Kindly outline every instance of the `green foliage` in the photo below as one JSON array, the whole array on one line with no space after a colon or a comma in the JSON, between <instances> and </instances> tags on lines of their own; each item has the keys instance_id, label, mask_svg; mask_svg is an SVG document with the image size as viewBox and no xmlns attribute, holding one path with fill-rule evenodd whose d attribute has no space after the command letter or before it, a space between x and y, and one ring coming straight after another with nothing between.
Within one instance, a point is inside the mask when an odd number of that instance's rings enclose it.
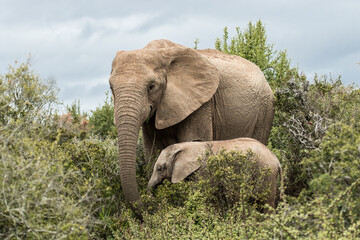
<instances>
[{"instance_id":1,"label":"green foliage","mask_svg":"<svg viewBox=\"0 0 360 240\"><path fill-rule=\"evenodd\" d=\"M0 77L0 112L0 122L1 124L5 124L6 119L6 115L5 115L8 111L9 107L8 104L9 100L9 97L4 94L7 88L7 87L3 81L3 79L4 78Z\"/></svg>"},{"instance_id":2,"label":"green foliage","mask_svg":"<svg viewBox=\"0 0 360 240\"><path fill-rule=\"evenodd\" d=\"M360 90L353 85L346 86L342 84L340 76L334 79L331 75L329 76L323 75L321 76L315 75L314 79L314 83L309 87L310 94L308 102L312 102L312 111L318 111L320 115L324 116L325 118L330 119L334 122L343 122L348 124L352 121L359 122L360 118L360 111L359 107L360 99Z\"/></svg>"},{"instance_id":3,"label":"green foliage","mask_svg":"<svg viewBox=\"0 0 360 240\"><path fill-rule=\"evenodd\" d=\"M354 124L350 125L340 124L335 124L330 127L322 142L319 149L312 151L309 157L303 160L303 164L309 173L310 177L309 189L304 192L314 192L314 194L327 195L339 192L350 186L359 179L360 173L360 131L356 128ZM355 199L359 199L360 195L358 194L354 195ZM360 207L359 209L358 215L360 218Z\"/></svg>"},{"instance_id":4,"label":"green foliage","mask_svg":"<svg viewBox=\"0 0 360 240\"><path fill-rule=\"evenodd\" d=\"M229 38L228 30L225 26L222 41L218 37L215 43L215 47L216 49L228 54L240 56L254 63L263 71L266 78L270 85L274 88L283 85L288 76L293 71L290 67L290 60L288 59L286 51L277 51L273 50L274 45L267 43L267 37L265 27L259 19L255 24L249 22L248 26L243 32L238 26L236 29L236 35L231 40L230 47L228 42Z\"/></svg>"},{"instance_id":5,"label":"green foliage","mask_svg":"<svg viewBox=\"0 0 360 240\"><path fill-rule=\"evenodd\" d=\"M0 183L0 187L2 194L2 201L0 201L0 237L3 239L7 238L12 239L45 239L66 237L72 239L77 238L86 237L87 233L87 227L89 219L87 207L80 205L79 199L74 199L71 195L79 188L86 188L85 184L74 185L70 184L71 179L77 178L78 172L74 169L64 169L64 165L68 164L68 156L61 151L54 145L46 141L21 136L25 132L17 131L16 133L12 132L12 137L9 133L5 138L1 138ZM12 144L11 147L7 146L8 138L16 138L16 144ZM1 131L7 133L5 128Z\"/></svg>"},{"instance_id":6,"label":"green foliage","mask_svg":"<svg viewBox=\"0 0 360 240\"><path fill-rule=\"evenodd\" d=\"M76 169L64 168L68 162L68 156L57 147L56 141L52 142L46 139L54 132L51 126L54 122L51 115L52 105L57 102L56 95L57 90L50 84L45 83L35 74L31 72L28 62L18 66L9 68L9 73L1 76L2 87L3 91L1 95L2 107L2 123L0 127L0 190L2 194L2 201L0 201L0 238L18 239L77 238L83 238L87 236L89 218L87 206L81 205L79 199L73 198L73 193L83 185L71 185L70 180L76 178L78 173Z\"/></svg>"},{"instance_id":7,"label":"green foliage","mask_svg":"<svg viewBox=\"0 0 360 240\"><path fill-rule=\"evenodd\" d=\"M350 239L356 239L360 237L360 209L359 205L360 179L360 132L358 127L355 123L346 124L338 122L328 127L318 147L309 152L301 161L308 185L301 193L298 199L293 199L297 204L284 204L284 210L287 214L285 218L278 214L274 217L278 218L276 221L281 223L285 227L292 230L293 236L299 238ZM344 120L343 116L337 116ZM331 115L331 111L327 113Z\"/></svg>"},{"instance_id":8,"label":"green foliage","mask_svg":"<svg viewBox=\"0 0 360 240\"><path fill-rule=\"evenodd\" d=\"M122 198L120 180L118 174L119 171L117 155L117 142L110 139L102 140L95 138L89 138L91 139L79 140L74 140L70 142L64 143L61 147L66 154L67 152L71 159L69 167L73 167L81 171L82 177L81 181L90 182L93 189L93 195L95 191L101 198L97 199L98 203L92 202L92 204L100 204L96 208L101 209L103 205L107 205L112 208L116 209L119 205L121 201L113 202L110 204L103 204L107 201L113 201L110 199L115 199Z\"/></svg>"},{"instance_id":9,"label":"green foliage","mask_svg":"<svg viewBox=\"0 0 360 240\"><path fill-rule=\"evenodd\" d=\"M285 174L286 193L300 198L288 198L289 202L283 205L279 213L271 217L279 226L294 238L336 238L351 239L360 237L357 229L360 224L359 219L359 208L357 203L359 187L359 160L358 138L360 114L359 109L360 104L359 90L353 86L343 86L340 77L314 75L314 79L310 81L295 68L290 68L290 62L287 58L286 51L275 52L272 45L266 43L266 33L262 24L259 20L256 25L250 24L243 33L237 27L237 34L228 45L229 35L227 29L224 30L223 40L217 39L215 44L216 48L224 52L241 56L257 64L263 72L274 91L275 99L275 116L270 138L269 147L278 157L282 164ZM281 211L285 211L286 215L281 215Z\"/></svg>"},{"instance_id":10,"label":"green foliage","mask_svg":"<svg viewBox=\"0 0 360 240\"><path fill-rule=\"evenodd\" d=\"M89 123L92 128L92 132L97 135L103 138L107 136L112 137L110 138L115 138L117 137L117 133L113 118L114 116L114 109L113 105L110 100L109 93L108 91L106 94L106 98L103 105L101 107L97 107L95 111L92 111L92 114L89 119Z\"/></svg>"},{"instance_id":11,"label":"green foliage","mask_svg":"<svg viewBox=\"0 0 360 240\"><path fill-rule=\"evenodd\" d=\"M126 211L121 188L117 160L117 143L113 140L88 139L84 140L73 139L60 145L58 141L54 142L33 137L24 137L24 132L10 132L3 128L2 132L7 135L2 135L0 143L1 148L0 185L5 201L0 203L0 211L5 214L0 215L0 237L36 238L41 239L66 237L71 239L76 238L85 239L90 236L97 237L107 235L105 229L106 223L97 220L104 210L113 216L119 214L119 210ZM61 132L56 139L61 139Z\"/></svg>"},{"instance_id":12,"label":"green foliage","mask_svg":"<svg viewBox=\"0 0 360 240\"><path fill-rule=\"evenodd\" d=\"M259 171L254 160L255 154L250 151L244 154L234 151L229 152L221 151L217 156L210 153L205 157L206 167L200 171L199 192L200 195L206 205L211 205L220 210L224 214L228 208L230 209L240 204L243 209L250 209L251 207L248 203L253 202L254 207L255 206L260 203L264 203L270 192L269 183L265 180L270 173L268 168Z\"/></svg>"},{"instance_id":13,"label":"green foliage","mask_svg":"<svg viewBox=\"0 0 360 240\"><path fill-rule=\"evenodd\" d=\"M35 74L31 72L28 64L22 64L17 68L10 68L9 73L1 77L1 95L0 156L0 188L2 199L0 203L0 239L51 239L55 238L76 239L99 238L105 234L106 224L96 219L100 218L102 211L108 212L113 215L126 210L121 190L118 173L117 154L117 145L115 140L100 140L96 137L85 134L82 141L76 130L82 128L83 116L79 114L80 106L69 108L69 113L63 118L48 112L57 101L54 86L47 85ZM34 101L33 107L28 107L27 101Z\"/></svg>"},{"instance_id":14,"label":"green foliage","mask_svg":"<svg viewBox=\"0 0 360 240\"><path fill-rule=\"evenodd\" d=\"M266 33L265 28L260 20L255 24L249 23L247 28L243 33L238 26L236 29L236 36L232 38L230 46L229 47L228 42L229 36L227 27L224 28L224 33L222 42L219 38L216 41L217 49L229 54L233 55L237 55L242 57L256 64L263 70L269 68L269 63L273 53L273 45L268 44L266 41Z\"/></svg>"},{"instance_id":15,"label":"green foliage","mask_svg":"<svg viewBox=\"0 0 360 240\"><path fill-rule=\"evenodd\" d=\"M118 160L117 147L117 141L112 139L87 138L83 140L74 139L61 145L61 150L69 155L69 163L66 167L77 170L79 173L78 177L72 180L72 184L76 186L80 186L85 184L86 188L80 188L73 192L76 198L80 198L83 205L89 208L88 216L91 220L88 225L89 233L92 237L102 239L109 235L108 228L109 221L118 222L119 214L127 211L125 204L120 181ZM130 213L128 217L133 217Z\"/></svg>"},{"instance_id":16,"label":"green foliage","mask_svg":"<svg viewBox=\"0 0 360 240\"><path fill-rule=\"evenodd\" d=\"M287 170L286 182L287 188L286 193L296 196L300 193L303 188L306 188L311 177L301 163L303 159L309 157L310 152L316 150L321 150L321 144L330 126L335 123L340 122L348 124L359 121L360 113L358 108L360 101L359 90L351 86L345 86L341 83L340 78L334 79L330 76L315 76L314 83L310 84L303 75L295 75L287 83L284 87L277 89L275 93L276 100L275 111L275 117L270 138L270 147L277 155Z\"/></svg>"},{"instance_id":17,"label":"green foliage","mask_svg":"<svg viewBox=\"0 0 360 240\"><path fill-rule=\"evenodd\" d=\"M1 92L0 103L1 115L0 119L3 124L7 124L18 120L19 119L25 119L28 121L38 120L39 121L45 120L47 116L51 116L52 106L57 103L57 97L56 97L58 90L52 81L44 81L36 74L30 70L30 60L27 61L29 62L20 64L18 67L9 66L9 71L7 74L0 76L0 86Z\"/></svg>"}]
</instances>

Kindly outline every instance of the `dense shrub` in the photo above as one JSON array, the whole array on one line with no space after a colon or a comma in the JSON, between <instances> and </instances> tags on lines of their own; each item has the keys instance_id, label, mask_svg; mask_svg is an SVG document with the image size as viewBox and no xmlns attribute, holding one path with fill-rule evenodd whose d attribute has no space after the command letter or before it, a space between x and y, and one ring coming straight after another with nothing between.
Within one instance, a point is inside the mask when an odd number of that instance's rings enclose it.
<instances>
[{"instance_id":1,"label":"dense shrub","mask_svg":"<svg viewBox=\"0 0 360 240\"><path fill-rule=\"evenodd\" d=\"M115 215L122 211L126 211L119 180L117 158L117 145L115 140L107 139L101 140L95 136L91 138L85 126L81 125L83 114L78 114L80 108L69 107L66 121L53 112L57 102L55 85L48 84L31 71L28 62L15 67L10 67L9 73L1 77L1 91L0 160L0 189L2 196L0 203L0 238L41 239L65 238L70 239L102 238L106 229L105 224L100 217L105 212Z\"/></svg>"},{"instance_id":2,"label":"dense shrub","mask_svg":"<svg viewBox=\"0 0 360 240\"><path fill-rule=\"evenodd\" d=\"M343 221L350 221L346 224L354 223L360 220L360 206L358 201L360 197L360 131L356 128L354 124L349 125L341 124L334 124L329 129L321 144L321 148L311 152L309 158L304 159L303 164L305 168L309 173L310 178L309 188L303 191L304 196L312 198L324 197L324 201L329 199L333 200L337 198L336 206L336 210L342 213ZM351 192L348 191L343 194L339 194L345 189L351 189ZM347 199L345 202L343 198Z\"/></svg>"},{"instance_id":3,"label":"dense shrub","mask_svg":"<svg viewBox=\"0 0 360 240\"><path fill-rule=\"evenodd\" d=\"M272 88L275 89L285 84L294 71L297 71L296 68L290 68L290 60L287 55L286 51L278 51L274 50L274 44L269 44L267 41L267 37L264 24L259 20L254 25L251 21L243 31L237 26L235 36L231 38L230 43L229 42L229 37L228 30L225 26L222 39L217 38L215 44L216 49L228 54L240 56L256 64L263 72L267 80Z\"/></svg>"},{"instance_id":4,"label":"dense shrub","mask_svg":"<svg viewBox=\"0 0 360 240\"><path fill-rule=\"evenodd\" d=\"M2 106L0 132L0 187L2 195L2 201L0 201L0 238L16 239L72 238L85 237L88 230L89 219L87 206L79 204L80 198L74 199L73 194L84 185L72 185L71 181L77 178L78 172L74 169L65 167L69 162L68 156L58 148L56 142L52 142L47 139L54 131L50 126L54 123L51 113L56 100L56 90L52 84L48 84L40 79L38 75L31 72L29 64L25 63L18 66L9 68L9 73L1 77L2 92L1 97Z\"/></svg>"},{"instance_id":5,"label":"dense shrub","mask_svg":"<svg viewBox=\"0 0 360 240\"><path fill-rule=\"evenodd\" d=\"M113 118L114 116L114 108L112 102L110 101L109 92L106 93L106 98L103 105L99 107L96 108L96 110L92 111L92 114L89 119L89 123L92 129L91 130L94 134L99 136L103 138L107 137L115 138L117 137L117 133Z\"/></svg>"},{"instance_id":6,"label":"dense shrub","mask_svg":"<svg viewBox=\"0 0 360 240\"><path fill-rule=\"evenodd\" d=\"M39 239L61 238L65 237L72 238L86 236L87 228L89 223L88 208L87 206L79 204L80 199L74 199L73 194L79 190L76 188L87 188L86 184L73 185L72 180L78 178L78 170L64 167L69 163L68 156L55 146L48 141L21 136L24 132L12 132L11 135L1 129L2 134L7 134L1 139L0 158L0 187L2 195L2 201L0 201L0 238ZM8 144L8 138L15 138L10 147Z\"/></svg>"},{"instance_id":7,"label":"dense shrub","mask_svg":"<svg viewBox=\"0 0 360 240\"><path fill-rule=\"evenodd\" d=\"M295 75L284 87L277 89L275 93L276 99L275 117L270 139L270 147L277 155L287 172L286 179L287 188L286 193L291 195L296 196L300 193L302 189L306 188L311 178L304 169L302 163L303 159L309 157L311 152L321 150L321 144L331 125L338 122L342 122L348 124L357 120L360 116L360 112L357 106L360 102L359 90L352 86L344 86L341 82L340 78L334 79L330 76L315 76L314 83L311 84L304 75Z\"/></svg>"},{"instance_id":8,"label":"dense shrub","mask_svg":"<svg viewBox=\"0 0 360 240\"><path fill-rule=\"evenodd\" d=\"M116 141L112 140L87 139L83 140L74 139L68 142L61 144L44 139L24 136L24 132L8 132L2 127L1 150L0 185L3 195L4 201L0 203L0 209L3 214L0 217L0 236L4 237L35 238L42 239L63 237L67 238L92 236L96 238L107 235L106 223L100 220L104 213L115 217L122 211L126 211L118 174L117 149Z\"/></svg>"},{"instance_id":9,"label":"dense shrub","mask_svg":"<svg viewBox=\"0 0 360 240\"><path fill-rule=\"evenodd\" d=\"M1 76L0 80L1 98L0 100L3 112L1 117L3 124L11 123L19 119L31 121L35 120L39 122L45 121L47 117L51 115L54 106L57 102L56 95L58 91L53 81L45 81L41 79L39 75L30 70L30 65L29 61L26 63L22 63L17 67L9 66L9 72L6 74Z\"/></svg>"},{"instance_id":10,"label":"dense shrub","mask_svg":"<svg viewBox=\"0 0 360 240\"><path fill-rule=\"evenodd\" d=\"M243 153L234 151L228 152L223 151L216 155L208 154L205 158L206 166L200 170L199 176L200 180L198 185L199 189L199 194L203 195L201 197L206 205L211 205L220 210L224 214L227 210L239 205L240 204L242 209L250 209L250 206L259 207L257 204L263 204L270 193L269 184L266 179L270 173L270 169L265 169L259 170L256 166L256 162L253 160L255 156L253 152L249 151L247 153Z\"/></svg>"},{"instance_id":11,"label":"dense shrub","mask_svg":"<svg viewBox=\"0 0 360 240\"><path fill-rule=\"evenodd\" d=\"M88 226L89 232L93 238L106 238L110 230L106 227L110 219L118 221L119 214L127 211L121 187L119 171L117 148L117 142L112 139L107 139L103 140L99 138L94 137L81 140L77 139L64 143L60 147L68 156L69 164L67 167L78 170L79 176L72 180L72 184L76 186L86 185L85 189L79 188L72 192L76 195L76 199L81 199L82 205L89 207L88 217L92 219ZM128 217L133 217L130 213Z\"/></svg>"}]
</instances>

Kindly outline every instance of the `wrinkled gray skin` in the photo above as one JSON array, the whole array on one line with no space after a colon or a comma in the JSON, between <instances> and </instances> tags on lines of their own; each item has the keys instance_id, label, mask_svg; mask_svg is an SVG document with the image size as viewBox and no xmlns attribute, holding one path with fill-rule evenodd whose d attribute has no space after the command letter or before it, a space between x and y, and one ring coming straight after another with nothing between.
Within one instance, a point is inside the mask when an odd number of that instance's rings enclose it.
<instances>
[{"instance_id":1,"label":"wrinkled gray skin","mask_svg":"<svg viewBox=\"0 0 360 240\"><path fill-rule=\"evenodd\" d=\"M270 173L265 180L270 186L270 193L266 202L269 205L274 208L275 206L277 176L282 182L282 170L279 162L276 156L264 145L258 141L250 138L237 138L239 139L220 141L194 142L187 142L176 144L169 146L162 151L154 167L152 176L148 184L148 190L158 185L165 179L169 179L172 183L176 183L182 180L201 167L200 163L198 159L204 156L205 152L208 150L215 154L224 149L228 152L233 150L245 153L250 149L255 154L253 159L256 163L255 165L257 170L266 169L270 169Z\"/></svg>"},{"instance_id":2,"label":"wrinkled gray skin","mask_svg":"<svg viewBox=\"0 0 360 240\"><path fill-rule=\"evenodd\" d=\"M143 133L144 151L147 160L159 151L172 144L181 142L197 140L217 140L232 139L238 137L252 137L266 144L268 139L273 118L273 93L259 68L250 62L240 57L227 55L215 50L197 50L185 47L166 40L155 40L142 49L130 51L119 51L113 61L111 75L109 80L114 100L114 121L117 127L119 148L120 174L123 192L127 200L132 204L139 199L136 178L136 147L139 133L141 126Z\"/></svg>"}]
</instances>

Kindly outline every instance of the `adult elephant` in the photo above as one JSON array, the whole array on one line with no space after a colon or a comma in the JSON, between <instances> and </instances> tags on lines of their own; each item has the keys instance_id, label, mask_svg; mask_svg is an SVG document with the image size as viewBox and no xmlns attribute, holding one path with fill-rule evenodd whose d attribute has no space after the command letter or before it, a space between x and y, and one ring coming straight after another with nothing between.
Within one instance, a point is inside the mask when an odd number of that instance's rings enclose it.
<instances>
[{"instance_id":1,"label":"adult elephant","mask_svg":"<svg viewBox=\"0 0 360 240\"><path fill-rule=\"evenodd\" d=\"M125 197L130 203L139 199L136 177L136 146L140 129L142 125L144 147L146 158L172 144L187 141L194 141L223 140L241 137L253 137L266 145L269 136L273 118L273 93L260 69L254 64L240 57L228 55L216 50L197 50L185 47L167 40L154 40L142 49L130 51L118 51L113 61L111 75L109 80L114 100L114 121L117 127L118 135L120 170L121 183Z\"/></svg>"}]
</instances>

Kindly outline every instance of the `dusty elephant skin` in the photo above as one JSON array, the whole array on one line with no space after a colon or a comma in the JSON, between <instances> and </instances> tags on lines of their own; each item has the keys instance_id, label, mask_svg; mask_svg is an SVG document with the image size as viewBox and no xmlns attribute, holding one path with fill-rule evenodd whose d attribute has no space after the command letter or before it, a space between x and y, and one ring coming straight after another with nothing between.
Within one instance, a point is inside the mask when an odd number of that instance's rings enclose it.
<instances>
[{"instance_id":1,"label":"dusty elephant skin","mask_svg":"<svg viewBox=\"0 0 360 240\"><path fill-rule=\"evenodd\" d=\"M148 189L155 187L165 179L170 179L172 183L176 183L182 180L201 167L201 163L197 160L202 157L209 148L215 154L219 152L223 149L227 151L240 151L245 154L250 148L254 155L253 159L258 170L265 169L270 169L270 174L265 179L266 183L268 183L270 187L270 193L267 199L266 203L275 208L276 193L277 187L276 188L277 177L279 177L282 182L282 170L279 162L275 155L264 145L255 139L247 138L237 138L239 139L220 141L192 142L179 143L167 147L161 152L158 159L155 164L152 176L148 184Z\"/></svg>"},{"instance_id":2,"label":"dusty elephant skin","mask_svg":"<svg viewBox=\"0 0 360 240\"><path fill-rule=\"evenodd\" d=\"M109 81L114 99L114 121L117 127L119 148L120 174L122 186L126 199L131 203L139 200L139 193L137 188L135 162L136 158L136 147L139 131L142 126L145 155L146 159L170 145L176 143L195 140L222 140L240 137L252 137L266 144L269 136L273 118L273 93L265 79L263 74L257 66L240 57L227 55L215 50L197 50L185 47L166 40L154 40L142 49L130 51L118 51L113 61L112 70Z\"/></svg>"}]
</instances>

